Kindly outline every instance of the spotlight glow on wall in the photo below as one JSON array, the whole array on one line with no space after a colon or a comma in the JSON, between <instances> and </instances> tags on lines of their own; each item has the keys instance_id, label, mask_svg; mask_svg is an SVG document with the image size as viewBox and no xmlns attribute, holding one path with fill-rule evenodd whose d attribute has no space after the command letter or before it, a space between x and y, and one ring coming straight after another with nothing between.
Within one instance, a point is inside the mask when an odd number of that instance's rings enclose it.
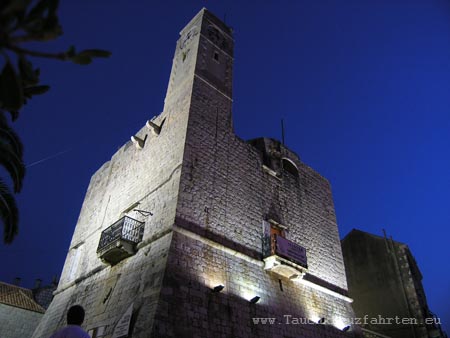
<instances>
[{"instance_id":1,"label":"spotlight glow on wall","mask_svg":"<svg viewBox=\"0 0 450 338\"><path fill-rule=\"evenodd\" d=\"M350 326L344 322L345 321L341 318L334 318L333 323L334 326L338 329L345 332L349 330L350 328Z\"/></svg>"}]
</instances>

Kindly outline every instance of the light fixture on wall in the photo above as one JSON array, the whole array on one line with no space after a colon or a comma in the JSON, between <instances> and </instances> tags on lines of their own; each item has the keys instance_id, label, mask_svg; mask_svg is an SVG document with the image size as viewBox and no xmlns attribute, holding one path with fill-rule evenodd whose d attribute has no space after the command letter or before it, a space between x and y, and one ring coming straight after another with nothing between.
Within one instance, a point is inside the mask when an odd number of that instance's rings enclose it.
<instances>
[{"instance_id":1,"label":"light fixture on wall","mask_svg":"<svg viewBox=\"0 0 450 338\"><path fill-rule=\"evenodd\" d=\"M224 289L224 285L220 284L216 286L211 290L216 293L220 292Z\"/></svg>"},{"instance_id":2,"label":"light fixture on wall","mask_svg":"<svg viewBox=\"0 0 450 338\"><path fill-rule=\"evenodd\" d=\"M352 326L349 325L345 326L342 330L343 332L347 332L351 327Z\"/></svg>"},{"instance_id":3,"label":"light fixture on wall","mask_svg":"<svg viewBox=\"0 0 450 338\"><path fill-rule=\"evenodd\" d=\"M323 317L319 319L318 322L320 324L326 323L325 322L326 319Z\"/></svg>"},{"instance_id":4,"label":"light fixture on wall","mask_svg":"<svg viewBox=\"0 0 450 338\"><path fill-rule=\"evenodd\" d=\"M133 209L133 211L137 212L143 216L147 217L148 216L153 216L153 213L149 211L137 209Z\"/></svg>"},{"instance_id":5,"label":"light fixture on wall","mask_svg":"<svg viewBox=\"0 0 450 338\"><path fill-rule=\"evenodd\" d=\"M250 303L255 304L260 300L260 297L258 296L256 296L249 300Z\"/></svg>"}]
</instances>

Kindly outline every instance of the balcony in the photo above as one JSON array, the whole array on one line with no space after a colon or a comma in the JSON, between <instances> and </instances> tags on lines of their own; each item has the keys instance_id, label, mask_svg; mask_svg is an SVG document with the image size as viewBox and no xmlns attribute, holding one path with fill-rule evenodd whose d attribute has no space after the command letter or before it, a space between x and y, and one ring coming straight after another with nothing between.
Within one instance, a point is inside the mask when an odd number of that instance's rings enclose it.
<instances>
[{"instance_id":1,"label":"balcony","mask_svg":"<svg viewBox=\"0 0 450 338\"><path fill-rule=\"evenodd\" d=\"M281 276L291 279L301 278L307 272L307 264L306 249L299 245L286 239L283 237L273 233L268 239L270 238L270 248L268 248L266 256L264 259L265 264L264 269L275 273Z\"/></svg>"},{"instance_id":2,"label":"balcony","mask_svg":"<svg viewBox=\"0 0 450 338\"><path fill-rule=\"evenodd\" d=\"M130 256L135 254L137 244L142 240L144 229L144 222L141 222L127 216L125 216L106 229L102 232L97 250L97 254L100 259L106 263L113 265Z\"/></svg>"}]
</instances>

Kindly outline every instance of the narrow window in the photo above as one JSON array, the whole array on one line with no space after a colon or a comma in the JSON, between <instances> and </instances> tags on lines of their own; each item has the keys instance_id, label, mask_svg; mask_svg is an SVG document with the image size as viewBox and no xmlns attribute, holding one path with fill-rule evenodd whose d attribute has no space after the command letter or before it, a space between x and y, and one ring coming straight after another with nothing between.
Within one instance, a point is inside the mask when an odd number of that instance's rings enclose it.
<instances>
[{"instance_id":1,"label":"narrow window","mask_svg":"<svg viewBox=\"0 0 450 338\"><path fill-rule=\"evenodd\" d=\"M77 276L80 264L81 255L82 255L83 246L79 244L79 246L72 248L72 252L71 263L69 267L68 276L68 281L73 281Z\"/></svg>"},{"instance_id":2,"label":"narrow window","mask_svg":"<svg viewBox=\"0 0 450 338\"><path fill-rule=\"evenodd\" d=\"M270 225L270 229L271 247L271 253L272 255L276 254L277 248L277 244L276 240L277 236L285 238L285 233L284 229L277 224L269 221Z\"/></svg>"},{"instance_id":3,"label":"narrow window","mask_svg":"<svg viewBox=\"0 0 450 338\"><path fill-rule=\"evenodd\" d=\"M219 62L219 53L216 51L214 51L213 57L216 62Z\"/></svg>"}]
</instances>

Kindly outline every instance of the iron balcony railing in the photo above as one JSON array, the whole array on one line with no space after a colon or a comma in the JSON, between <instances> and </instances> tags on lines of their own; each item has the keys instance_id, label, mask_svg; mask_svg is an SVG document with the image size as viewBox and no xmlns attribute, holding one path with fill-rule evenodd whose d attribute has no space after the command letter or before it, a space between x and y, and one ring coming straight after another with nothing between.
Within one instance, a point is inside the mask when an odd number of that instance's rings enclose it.
<instances>
[{"instance_id":1,"label":"iron balcony railing","mask_svg":"<svg viewBox=\"0 0 450 338\"><path fill-rule=\"evenodd\" d=\"M144 231L144 223L127 216L125 216L113 224L102 232L97 250L97 253L101 253L115 247L119 241L123 241L128 242L135 245L139 243L142 239Z\"/></svg>"}]
</instances>

